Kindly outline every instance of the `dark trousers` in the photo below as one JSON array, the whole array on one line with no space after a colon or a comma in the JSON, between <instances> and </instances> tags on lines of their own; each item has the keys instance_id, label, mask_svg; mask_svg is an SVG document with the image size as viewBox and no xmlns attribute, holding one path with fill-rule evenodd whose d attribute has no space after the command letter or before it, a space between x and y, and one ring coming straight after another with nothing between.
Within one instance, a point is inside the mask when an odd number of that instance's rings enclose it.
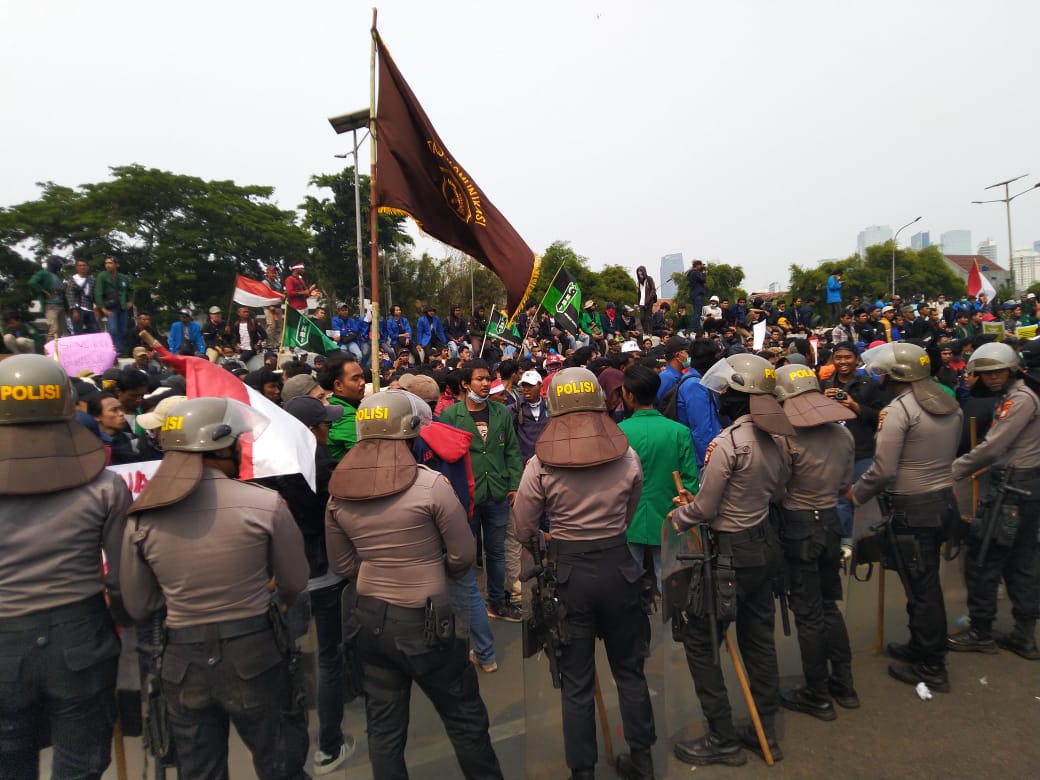
<instances>
[{"instance_id":1,"label":"dark trousers","mask_svg":"<svg viewBox=\"0 0 1040 780\"><path fill-rule=\"evenodd\" d=\"M99 325L93 310L89 310L77 309L78 315L74 320L70 315L70 320L72 324L73 333L77 335L89 333L97 333L99 330Z\"/></svg>"},{"instance_id":2,"label":"dark trousers","mask_svg":"<svg viewBox=\"0 0 1040 780\"><path fill-rule=\"evenodd\" d=\"M779 704L778 666L774 641L775 606L769 566L756 566L736 569L736 597L737 601L736 632L737 642L746 670L750 688L767 736L774 736L774 716ZM736 739L731 707L721 667L713 663L709 619L690 615L683 637L687 660L704 716L712 733L731 741ZM718 640L724 639L727 623L719 622Z\"/></svg>"},{"instance_id":3,"label":"dark trousers","mask_svg":"<svg viewBox=\"0 0 1040 780\"><path fill-rule=\"evenodd\" d=\"M74 604L17 618L0 620L0 776L5 780L35 780L39 775L39 750L46 746L48 730L54 750L51 775L56 778L83 778L99 780L110 762L112 730L116 714L114 691L120 643L101 595Z\"/></svg>"},{"instance_id":4,"label":"dark trousers","mask_svg":"<svg viewBox=\"0 0 1040 780\"><path fill-rule=\"evenodd\" d=\"M319 749L329 755L337 755L344 741L342 723L344 714L343 661L339 648L342 641L341 608L340 601L346 581L310 592L311 609L315 624L318 647L318 676L317 709L319 728L318 737Z\"/></svg>"},{"instance_id":5,"label":"dark trousers","mask_svg":"<svg viewBox=\"0 0 1040 780\"><path fill-rule=\"evenodd\" d=\"M272 631L264 630L256 633L230 639L188 644L168 644L163 657L162 681L171 731L182 777L194 780L228 780L228 724L233 723L240 737L252 754L255 776L261 780L295 780L308 777L303 770L309 747L305 708L294 702L288 665L275 643Z\"/></svg>"},{"instance_id":6,"label":"dark trousers","mask_svg":"<svg viewBox=\"0 0 1040 780\"><path fill-rule=\"evenodd\" d=\"M934 666L944 665L947 651L946 637L947 631L946 613L939 572L939 555L943 533L941 529L899 529L899 534L911 535L916 539L917 551L912 561L903 561L909 570L899 573L907 599L908 626L910 634L909 646L912 653L921 658L924 663Z\"/></svg>"},{"instance_id":7,"label":"dark trousers","mask_svg":"<svg viewBox=\"0 0 1040 780\"><path fill-rule=\"evenodd\" d=\"M416 682L436 708L455 751L462 773L467 780L493 780L503 776L489 736L489 717L479 692L475 669L469 661L466 641L454 638L441 648L426 648L423 635L422 609L412 610L417 615L412 619L385 614L385 610L371 610L375 599L364 599L365 604L356 606L344 626L344 637L354 642L361 661L366 708L369 754L374 777L384 780L405 780L409 777L404 758L408 727L412 682Z\"/></svg>"},{"instance_id":8,"label":"dark trousers","mask_svg":"<svg viewBox=\"0 0 1040 780\"><path fill-rule=\"evenodd\" d=\"M656 740L651 702L644 671L645 660L649 654L650 622L640 603L640 592L643 567L633 559L629 547L625 544L608 550L579 554L560 553L556 558L560 598L566 606L566 627L571 641L564 647L560 662L564 741L567 764L571 769L593 768L597 760L596 725L594 703L595 643L597 636L602 638L617 689L625 739L632 749L649 749Z\"/></svg>"},{"instance_id":9,"label":"dark trousers","mask_svg":"<svg viewBox=\"0 0 1040 780\"><path fill-rule=\"evenodd\" d=\"M827 680L831 675L851 686L851 649L845 622L835 603L843 598L840 574L842 529L835 510L819 512L819 520L811 525L811 533L798 544L785 544L785 562L787 570L790 607L795 619L804 677L809 688L827 696Z\"/></svg>"},{"instance_id":10,"label":"dark trousers","mask_svg":"<svg viewBox=\"0 0 1040 780\"><path fill-rule=\"evenodd\" d=\"M990 544L985 562L978 563L979 541L970 536L965 559L965 578L967 587L969 613L973 626L990 628L997 615L996 595L1001 577L1005 581L1009 598L1012 603L1012 613L1016 621L1033 621L1040 618L1040 555L1037 538L1040 513L1040 502L1030 501L1019 504L1020 523L1013 544L1009 547Z\"/></svg>"},{"instance_id":11,"label":"dark trousers","mask_svg":"<svg viewBox=\"0 0 1040 780\"><path fill-rule=\"evenodd\" d=\"M652 326L653 306L651 305L640 307L640 321L644 337L649 338L652 332Z\"/></svg>"},{"instance_id":12,"label":"dark trousers","mask_svg":"<svg viewBox=\"0 0 1040 780\"><path fill-rule=\"evenodd\" d=\"M107 320L107 330L111 337L118 357L124 353L129 321L129 312L125 309L109 309L110 314Z\"/></svg>"},{"instance_id":13,"label":"dark trousers","mask_svg":"<svg viewBox=\"0 0 1040 780\"><path fill-rule=\"evenodd\" d=\"M486 588L488 603L495 605L508 600L504 589L505 569L505 544L507 527L509 520L509 506L506 500L496 501L489 496L474 505L473 515L470 521L471 529L478 540L483 539L483 557L486 574Z\"/></svg>"},{"instance_id":14,"label":"dark trousers","mask_svg":"<svg viewBox=\"0 0 1040 780\"><path fill-rule=\"evenodd\" d=\"M692 308L691 315L691 335L699 332L701 328L701 318L705 294L702 290L702 292L691 294L691 304Z\"/></svg>"}]
</instances>

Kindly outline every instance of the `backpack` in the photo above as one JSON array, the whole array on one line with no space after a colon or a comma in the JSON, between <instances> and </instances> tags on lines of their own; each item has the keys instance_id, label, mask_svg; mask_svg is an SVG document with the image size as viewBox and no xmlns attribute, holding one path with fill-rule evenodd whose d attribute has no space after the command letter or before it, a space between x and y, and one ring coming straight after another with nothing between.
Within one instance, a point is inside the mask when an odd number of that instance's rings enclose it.
<instances>
[{"instance_id":1,"label":"backpack","mask_svg":"<svg viewBox=\"0 0 1040 780\"><path fill-rule=\"evenodd\" d=\"M680 387L687 379L694 378L692 374L688 372L687 374L683 375L677 383L670 389L665 394L659 403L659 410L663 416L674 421L678 421L678 412L677 408L678 392Z\"/></svg>"}]
</instances>

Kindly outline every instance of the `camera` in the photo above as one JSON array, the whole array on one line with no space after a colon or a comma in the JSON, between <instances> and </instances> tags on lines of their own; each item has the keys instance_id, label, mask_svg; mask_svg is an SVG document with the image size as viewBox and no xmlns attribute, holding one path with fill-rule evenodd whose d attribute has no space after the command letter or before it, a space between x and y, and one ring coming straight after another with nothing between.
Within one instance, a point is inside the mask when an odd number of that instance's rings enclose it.
<instances>
[{"instance_id":1,"label":"camera","mask_svg":"<svg viewBox=\"0 0 1040 780\"><path fill-rule=\"evenodd\" d=\"M842 390L838 390L834 396L835 400L841 401L842 400L846 400L847 396L846 392Z\"/></svg>"}]
</instances>

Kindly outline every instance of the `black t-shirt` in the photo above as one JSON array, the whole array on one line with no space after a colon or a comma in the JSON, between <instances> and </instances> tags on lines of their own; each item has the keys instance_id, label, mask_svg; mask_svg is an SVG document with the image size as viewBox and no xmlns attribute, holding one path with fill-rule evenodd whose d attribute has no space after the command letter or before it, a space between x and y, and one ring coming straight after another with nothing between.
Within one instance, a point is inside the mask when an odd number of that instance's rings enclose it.
<instances>
[{"instance_id":1,"label":"black t-shirt","mask_svg":"<svg viewBox=\"0 0 1040 780\"><path fill-rule=\"evenodd\" d=\"M490 414L488 404L492 402L490 401L483 406L481 410L477 411L469 410L479 434L481 435L483 441L486 442L488 433Z\"/></svg>"}]
</instances>

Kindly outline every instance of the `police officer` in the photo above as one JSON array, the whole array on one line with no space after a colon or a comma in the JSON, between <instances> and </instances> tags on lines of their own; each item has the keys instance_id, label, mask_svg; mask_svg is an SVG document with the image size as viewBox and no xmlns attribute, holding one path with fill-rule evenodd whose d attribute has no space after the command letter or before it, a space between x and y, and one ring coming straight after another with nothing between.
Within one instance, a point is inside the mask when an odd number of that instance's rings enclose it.
<instances>
[{"instance_id":1,"label":"police officer","mask_svg":"<svg viewBox=\"0 0 1040 780\"><path fill-rule=\"evenodd\" d=\"M114 611L120 603L118 585L119 545L131 496L123 480L105 469L106 453L99 439L75 421L75 398L71 383L60 364L41 355L17 355L0 362L0 536L4 540L0 552L0 775L6 780L27 780L39 776L38 750L45 745L49 729L54 750L53 777L100 778L110 762L111 739L116 710L114 692L120 644L103 594L107 585ZM102 576L101 550L110 564L107 574Z\"/></svg>"},{"instance_id":2,"label":"police officer","mask_svg":"<svg viewBox=\"0 0 1040 780\"><path fill-rule=\"evenodd\" d=\"M951 467L961 435L962 414L956 402L930 375L930 360L925 350L913 344L898 342L879 346L862 353L867 371L880 376L895 396L879 416L874 462L849 492L854 505L860 505L883 491L891 507L888 555L899 572L907 596L910 638L908 644L890 643L886 649L889 656L901 662L887 667L891 677L914 686L922 681L932 690L948 692L950 688L946 666L946 616L939 574L939 549L959 515L953 494Z\"/></svg>"},{"instance_id":3,"label":"police officer","mask_svg":"<svg viewBox=\"0 0 1040 780\"><path fill-rule=\"evenodd\" d=\"M836 718L831 696L843 707L854 708L860 705L853 685L850 644L845 622L835 603L843 598L840 573L842 528L837 509L837 497L848 489L853 479L854 438L842 423L856 418L856 413L821 393L815 373L803 365L787 365L776 370L775 395L796 432L787 440L791 472L781 510L780 536L785 562L791 609L795 616L805 684L802 688L780 691L780 702L785 708L806 713L828 722Z\"/></svg>"},{"instance_id":4,"label":"police officer","mask_svg":"<svg viewBox=\"0 0 1040 780\"><path fill-rule=\"evenodd\" d=\"M972 527L965 564L970 628L948 637L948 648L957 651L995 652L997 644L1030 660L1040 660L1035 637L1035 626L1040 606L1040 557L1037 553L1037 526L1040 513L1040 399L1037 394L1039 376L1032 373L1040 364L1040 342L1028 342L1022 349L1029 372L1022 374L1018 355L1009 345L994 342L982 345L972 353L968 366L990 390L1000 395L993 423L981 444L953 462L953 479L960 479L990 465L990 484L995 485L1005 477L1007 468L1014 468L1008 484L1031 493L1028 497L1007 494L1003 499L1003 507L1017 507L1017 523L1013 523L1014 510L1001 514L1001 524L994 530L985 560L979 560L983 528ZM996 596L1001 577L1005 581L1015 623L1014 631L994 639L991 628L997 613ZM984 498L983 504L999 500L996 494Z\"/></svg>"},{"instance_id":5,"label":"police officer","mask_svg":"<svg viewBox=\"0 0 1040 780\"><path fill-rule=\"evenodd\" d=\"M780 563L778 546L769 519L769 502L781 499L789 473L787 447L771 435L788 435L794 432L772 394L777 379L770 363L757 355L738 354L717 362L701 379L702 384L719 395L719 413L734 421L708 445L698 495L680 494L687 503L670 513L673 524L680 533L698 524L709 525L717 555L715 566L720 603L735 604L735 617L717 610L720 626L735 619L737 639L758 713L774 760L782 759L774 724L778 702L778 664L775 650L773 581ZM690 613L683 637L687 660L709 731L697 740L676 742L673 753L682 761L696 765L721 764L736 766L747 762L741 744L756 752L760 750L755 731L749 726L737 733L720 664L714 663L709 617Z\"/></svg>"},{"instance_id":6,"label":"police officer","mask_svg":"<svg viewBox=\"0 0 1040 780\"><path fill-rule=\"evenodd\" d=\"M129 615L141 622L165 606L167 643L162 658L162 689L181 774L194 780L227 778L227 738L229 719L251 752L256 776L262 780L291 780L308 777L302 769L309 747L305 710L294 691L290 671L290 648L280 616L271 616L269 580L285 601L290 601L306 587L309 571L301 533L278 492L238 481L242 436L259 437L268 420L245 405L225 398L197 398L183 401L168 412L160 435L165 458L132 507L124 536L121 579Z\"/></svg>"},{"instance_id":7,"label":"police officer","mask_svg":"<svg viewBox=\"0 0 1040 780\"><path fill-rule=\"evenodd\" d=\"M360 659L365 696L369 755L375 778L400 780L408 777L404 754L409 718L409 695L415 680L438 710L465 778L502 778L501 771L488 734L489 721L464 639L455 636L447 591L447 578L462 579L473 565L476 550L466 515L449 482L437 472L416 463L408 442L420 433L422 400L406 392L383 392L362 400L356 415L358 442L342 459L329 484L330 499L326 516L326 537L330 567L352 582L344 592L343 637Z\"/></svg>"},{"instance_id":8,"label":"police officer","mask_svg":"<svg viewBox=\"0 0 1040 780\"><path fill-rule=\"evenodd\" d=\"M551 379L546 397L550 418L525 469L514 505L516 537L524 544L538 533L543 512L547 513L552 536L548 553L556 566L559 597L565 606L567 643L563 647L560 661L565 758L574 778L593 778L597 755L594 706L595 639L602 636L619 695L624 733L632 754L617 758L617 771L625 779L649 780L654 776L650 749L656 740L652 708L644 671L650 638L649 620L640 598L644 569L630 554L625 531L638 505L644 478L640 464L625 435L606 413L605 396L595 375L583 367L561 369Z\"/></svg>"}]
</instances>

